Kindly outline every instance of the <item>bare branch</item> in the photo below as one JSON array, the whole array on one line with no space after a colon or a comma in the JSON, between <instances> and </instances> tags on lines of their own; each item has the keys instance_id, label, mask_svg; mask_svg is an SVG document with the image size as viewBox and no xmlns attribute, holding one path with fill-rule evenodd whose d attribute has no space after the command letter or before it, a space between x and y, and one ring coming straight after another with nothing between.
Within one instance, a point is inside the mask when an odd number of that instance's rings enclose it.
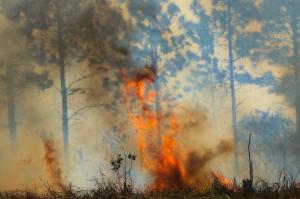
<instances>
[{"instance_id":1,"label":"bare branch","mask_svg":"<svg viewBox=\"0 0 300 199\"><path fill-rule=\"evenodd\" d=\"M79 121L77 122L75 122L69 126L69 129L71 129L76 125L78 125L82 123Z\"/></svg>"},{"instance_id":2,"label":"bare branch","mask_svg":"<svg viewBox=\"0 0 300 199\"><path fill-rule=\"evenodd\" d=\"M100 71L95 71L97 72L90 73L82 76L77 79L76 79L68 85L67 89L69 89L75 84L83 80L96 74L100 73Z\"/></svg>"},{"instance_id":3,"label":"bare branch","mask_svg":"<svg viewBox=\"0 0 300 199\"><path fill-rule=\"evenodd\" d=\"M237 57L233 59L233 62L238 61L243 58L241 57Z\"/></svg>"},{"instance_id":4,"label":"bare branch","mask_svg":"<svg viewBox=\"0 0 300 199\"><path fill-rule=\"evenodd\" d=\"M103 106L107 106L109 104L97 104L93 105L90 105L82 107L75 111L68 119L69 120L70 120L76 116L78 114L88 109L99 107Z\"/></svg>"}]
</instances>

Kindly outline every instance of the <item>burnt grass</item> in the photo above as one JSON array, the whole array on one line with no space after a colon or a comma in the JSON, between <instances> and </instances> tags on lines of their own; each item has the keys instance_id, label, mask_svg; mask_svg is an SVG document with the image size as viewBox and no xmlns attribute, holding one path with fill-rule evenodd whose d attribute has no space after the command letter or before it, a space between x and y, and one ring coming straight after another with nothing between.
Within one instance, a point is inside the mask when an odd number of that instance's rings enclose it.
<instances>
[{"instance_id":1,"label":"burnt grass","mask_svg":"<svg viewBox=\"0 0 300 199\"><path fill-rule=\"evenodd\" d=\"M275 199L282 199L289 198L293 199L300 198L300 188L295 185L291 184L287 186L279 183L275 183L271 184L265 181L261 180L254 184L254 191L250 193L243 190L239 185L235 191L228 191L226 188L214 183L201 188L201 192L199 189L187 188L166 189L162 190L138 191L137 190L133 191L129 188L125 190L114 183L99 183L92 190L81 190L70 185L66 187L62 187L57 191L48 186L43 193L38 193L34 191L26 190L28 191L22 191L0 192L0 199L153 199L195 199L210 199L208 198L217 199L226 199L231 198L244 199L253 198L262 199L266 198Z\"/></svg>"}]
</instances>

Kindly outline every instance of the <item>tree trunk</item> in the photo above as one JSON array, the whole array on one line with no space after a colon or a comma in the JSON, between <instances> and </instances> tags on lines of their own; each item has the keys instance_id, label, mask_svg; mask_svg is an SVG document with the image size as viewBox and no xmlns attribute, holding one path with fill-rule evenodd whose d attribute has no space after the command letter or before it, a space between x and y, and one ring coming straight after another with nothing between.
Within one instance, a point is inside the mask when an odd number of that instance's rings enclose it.
<instances>
[{"instance_id":1,"label":"tree trunk","mask_svg":"<svg viewBox=\"0 0 300 199\"><path fill-rule=\"evenodd\" d=\"M8 127L10 136L13 143L13 147L15 150L16 144L16 128L15 109L15 88L13 78L14 74L13 69L12 67L7 65L6 68L6 79L7 77L6 86L7 105L8 121Z\"/></svg>"},{"instance_id":2,"label":"tree trunk","mask_svg":"<svg viewBox=\"0 0 300 199\"><path fill-rule=\"evenodd\" d=\"M232 124L232 128L235 146L235 170L236 174L239 174L239 168L238 149L237 130L237 117L236 104L236 100L234 74L233 52L232 39L232 34L231 9L230 0L227 4L227 29L228 35L227 33L228 47L228 62L230 73L230 86L231 100Z\"/></svg>"},{"instance_id":3,"label":"tree trunk","mask_svg":"<svg viewBox=\"0 0 300 199\"><path fill-rule=\"evenodd\" d=\"M249 170L249 177L252 183L253 183L253 177L254 179L253 174L253 164L251 156L251 147L250 149L251 145L251 133L249 134L248 147L248 154Z\"/></svg>"},{"instance_id":4,"label":"tree trunk","mask_svg":"<svg viewBox=\"0 0 300 199\"><path fill-rule=\"evenodd\" d=\"M214 129L215 129L218 134L219 132L218 124L216 111L216 95L215 97L216 91L216 81L213 70L214 62L212 62L209 67L209 71L210 87L211 102L212 112L212 117Z\"/></svg>"},{"instance_id":5,"label":"tree trunk","mask_svg":"<svg viewBox=\"0 0 300 199\"><path fill-rule=\"evenodd\" d=\"M60 71L61 92L62 112L62 128L63 132L64 148L64 157L67 165L68 161L69 139L69 135L68 116L68 95L67 97L68 91L66 86L65 73L65 47L63 37L63 18L61 10L61 5L58 3L62 1L57 1L57 9L56 7L57 13L57 24L58 36L58 64Z\"/></svg>"},{"instance_id":6,"label":"tree trunk","mask_svg":"<svg viewBox=\"0 0 300 199\"><path fill-rule=\"evenodd\" d=\"M298 136L300 137L300 89L299 84L300 86L299 73L299 53L298 34L298 26L296 14L297 12L296 8L292 5L291 6L291 13L290 20L292 32L292 54L292 65L294 69L294 83L296 91L295 103L296 117L296 131Z\"/></svg>"},{"instance_id":7,"label":"tree trunk","mask_svg":"<svg viewBox=\"0 0 300 199\"><path fill-rule=\"evenodd\" d=\"M157 49L157 48L154 44L152 47L152 57L151 59L153 70L155 74L155 78L154 87L156 95L155 98L155 105L157 121L158 121L157 127L158 135L161 136L161 121L159 120L163 119L161 117L161 111L160 94L160 85L158 73L158 63L157 58L158 60ZM159 145L160 147L160 142Z\"/></svg>"},{"instance_id":8,"label":"tree trunk","mask_svg":"<svg viewBox=\"0 0 300 199\"><path fill-rule=\"evenodd\" d=\"M251 196L254 190L253 189L253 163L251 157L251 133L249 134L248 147L248 155L249 171L249 179L244 179L243 182L243 191L246 197L247 198L251 198Z\"/></svg>"}]
</instances>

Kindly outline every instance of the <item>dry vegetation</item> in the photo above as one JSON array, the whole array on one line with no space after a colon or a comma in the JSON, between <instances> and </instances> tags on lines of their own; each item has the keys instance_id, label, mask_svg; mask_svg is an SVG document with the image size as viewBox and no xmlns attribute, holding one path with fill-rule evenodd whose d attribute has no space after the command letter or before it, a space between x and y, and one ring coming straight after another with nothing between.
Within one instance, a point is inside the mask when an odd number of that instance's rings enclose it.
<instances>
[{"instance_id":1,"label":"dry vegetation","mask_svg":"<svg viewBox=\"0 0 300 199\"><path fill-rule=\"evenodd\" d=\"M81 190L71 186L61 188L60 191L55 191L49 185L44 193L39 194L32 191L24 191L2 192L0 195L0 199L57 199L61 198L70 199L124 199L134 198L139 199L157 198L160 199L164 198L168 199L169 198L173 199L194 198L213 198L217 199L236 198L260 198L258 199L266 198L275 199L296 198L300 198L300 188L295 184L291 184L288 186L284 185L286 184L276 183L271 184L262 180L260 180L255 183L255 191L252 193L247 193L240 187L234 192L227 191L226 188L222 187L218 184L214 183L204 188L202 186L202 191L191 188L186 188L171 190L153 190L144 192L140 191L133 191L129 189L125 190L115 183L100 183L98 180L94 189L88 190Z\"/></svg>"}]
</instances>

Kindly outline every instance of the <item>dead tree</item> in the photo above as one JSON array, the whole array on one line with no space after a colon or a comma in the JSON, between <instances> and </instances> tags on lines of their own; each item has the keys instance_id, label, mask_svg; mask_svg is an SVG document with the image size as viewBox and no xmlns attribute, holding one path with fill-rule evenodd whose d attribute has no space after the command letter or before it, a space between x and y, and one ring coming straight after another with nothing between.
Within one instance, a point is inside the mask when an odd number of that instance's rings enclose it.
<instances>
[{"instance_id":1,"label":"dead tree","mask_svg":"<svg viewBox=\"0 0 300 199\"><path fill-rule=\"evenodd\" d=\"M251 157L251 132L249 135L248 148L248 152L249 166L249 176L252 183L253 181L253 163Z\"/></svg>"},{"instance_id":2,"label":"dead tree","mask_svg":"<svg viewBox=\"0 0 300 199\"><path fill-rule=\"evenodd\" d=\"M249 175L250 179L244 179L243 182L243 187L244 193L246 196L250 196L254 191L253 186L253 163L251 157L251 133L249 134L248 149L248 153L249 169Z\"/></svg>"}]
</instances>

